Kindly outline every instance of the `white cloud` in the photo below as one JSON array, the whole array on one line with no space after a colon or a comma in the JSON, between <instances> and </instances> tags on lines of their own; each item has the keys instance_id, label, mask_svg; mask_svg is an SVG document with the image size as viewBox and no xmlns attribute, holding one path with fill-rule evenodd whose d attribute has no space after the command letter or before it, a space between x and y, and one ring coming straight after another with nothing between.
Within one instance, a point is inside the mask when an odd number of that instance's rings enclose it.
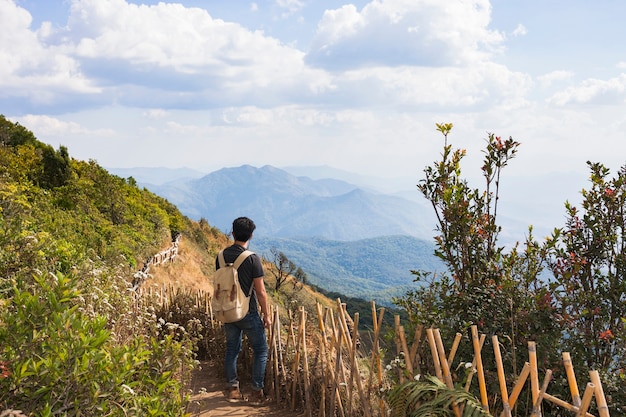
<instances>
[{"instance_id":1,"label":"white cloud","mask_svg":"<svg viewBox=\"0 0 626 417\"><path fill-rule=\"evenodd\" d=\"M515 37L523 36L527 34L527 30L525 26L521 24L518 24L514 30L513 29L512 35Z\"/></svg>"},{"instance_id":2,"label":"white cloud","mask_svg":"<svg viewBox=\"0 0 626 417\"><path fill-rule=\"evenodd\" d=\"M304 5L303 1L299 0L276 0L277 6L286 11L282 15L283 19L284 18L288 17L296 13L302 9Z\"/></svg>"},{"instance_id":3,"label":"white cloud","mask_svg":"<svg viewBox=\"0 0 626 417\"><path fill-rule=\"evenodd\" d=\"M44 115L35 115L29 114L15 119L21 124L34 132L36 136L41 138L54 137L64 137L68 135L84 135L111 136L115 134L112 129L90 129L83 127L77 123L64 121L60 119Z\"/></svg>"},{"instance_id":4,"label":"white cloud","mask_svg":"<svg viewBox=\"0 0 626 417\"><path fill-rule=\"evenodd\" d=\"M336 69L355 68L372 65L408 65L431 66L465 65L486 60L493 53L500 50L504 35L488 28L491 15L491 6L487 0L452 0L443 2L435 0L380 0L369 3L359 12L354 5L345 5L338 9L327 10L318 25L318 29L306 61L318 66Z\"/></svg>"},{"instance_id":5,"label":"white cloud","mask_svg":"<svg viewBox=\"0 0 626 417\"><path fill-rule=\"evenodd\" d=\"M543 87L547 87L553 84L553 83L568 80L573 78L574 73L570 71L560 70L557 71L553 71L547 74L537 77L538 80Z\"/></svg>"},{"instance_id":6,"label":"white cloud","mask_svg":"<svg viewBox=\"0 0 626 417\"><path fill-rule=\"evenodd\" d=\"M0 68L0 98L12 97L25 99L34 103L51 103L67 92L86 94L95 93L101 91L82 75L78 62L67 54L67 48L63 45L46 45L45 40L52 31L50 23L44 22L39 30L31 30L32 18L29 12L18 6L12 1L2 0L0 4Z\"/></svg>"},{"instance_id":7,"label":"white cloud","mask_svg":"<svg viewBox=\"0 0 626 417\"><path fill-rule=\"evenodd\" d=\"M591 103L600 105L613 104L622 104L626 103L626 74L621 74L618 76L607 80L591 79L583 81L580 85L568 88L555 94L547 100L550 103L559 106L563 106L571 104L586 104Z\"/></svg>"},{"instance_id":8,"label":"white cloud","mask_svg":"<svg viewBox=\"0 0 626 417\"><path fill-rule=\"evenodd\" d=\"M145 111L144 110L143 115L146 117L150 119L154 119L155 120L164 118L171 114L167 111L163 109L149 109Z\"/></svg>"}]
</instances>

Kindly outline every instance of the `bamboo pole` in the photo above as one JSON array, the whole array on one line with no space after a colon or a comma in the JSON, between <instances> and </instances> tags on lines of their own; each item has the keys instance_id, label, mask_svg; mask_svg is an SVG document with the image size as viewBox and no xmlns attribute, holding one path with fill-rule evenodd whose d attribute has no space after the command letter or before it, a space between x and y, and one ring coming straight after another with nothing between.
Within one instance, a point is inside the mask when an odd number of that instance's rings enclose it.
<instances>
[{"instance_id":1,"label":"bamboo pole","mask_svg":"<svg viewBox=\"0 0 626 417\"><path fill-rule=\"evenodd\" d=\"M312 417L312 408L310 392L310 378L308 362L308 358L306 338L306 322L307 314L304 308L305 307L301 307L301 322L300 322L302 338L303 361L304 377L304 389L306 416L308 417Z\"/></svg>"},{"instance_id":2,"label":"bamboo pole","mask_svg":"<svg viewBox=\"0 0 626 417\"><path fill-rule=\"evenodd\" d=\"M292 367L292 372L291 395L291 411L295 411L296 401L296 394L299 377L298 367L300 363L301 353L302 329L300 325L295 344L295 356Z\"/></svg>"},{"instance_id":3,"label":"bamboo pole","mask_svg":"<svg viewBox=\"0 0 626 417\"><path fill-rule=\"evenodd\" d=\"M474 357L473 361L471 365L472 365L470 374L468 376L465 387L465 391L469 393L469 391L474 374L477 373L476 364L476 358ZM486 336L487 335L483 334L480 337L480 348L482 349L485 339L486 341Z\"/></svg>"},{"instance_id":4,"label":"bamboo pole","mask_svg":"<svg viewBox=\"0 0 626 417\"><path fill-rule=\"evenodd\" d=\"M580 408L571 404L570 404L563 400L546 393L544 395L544 399L551 402L556 405L564 408L575 414L577 416L579 416ZM584 417L595 417L594 415L583 411Z\"/></svg>"},{"instance_id":5,"label":"bamboo pole","mask_svg":"<svg viewBox=\"0 0 626 417\"><path fill-rule=\"evenodd\" d=\"M346 310L346 304L341 302L341 301L338 297L337 300L339 324L341 328L341 333L345 346L349 348L352 344L351 338L347 323L345 316L347 314L345 308Z\"/></svg>"},{"instance_id":6,"label":"bamboo pole","mask_svg":"<svg viewBox=\"0 0 626 417\"><path fill-rule=\"evenodd\" d=\"M321 337L320 350L321 364L322 384L320 403L320 405L318 413L318 417L325 417L326 413L326 401L325 397L328 384L326 368L327 361L326 352L326 341L327 343L324 321L321 304L316 302L316 308L318 320L318 326L320 331Z\"/></svg>"},{"instance_id":7,"label":"bamboo pole","mask_svg":"<svg viewBox=\"0 0 626 417\"><path fill-rule=\"evenodd\" d=\"M413 379L414 374L410 352L407 345L405 333L404 326L400 325L398 328L401 345L404 353L404 357L407 370L411 379Z\"/></svg>"},{"instance_id":8,"label":"bamboo pole","mask_svg":"<svg viewBox=\"0 0 626 417\"><path fill-rule=\"evenodd\" d=\"M440 359L441 364L446 385L451 389L455 388L454 387L449 367L445 353L445 351L439 330L435 329L433 333L437 347L438 355ZM451 404L456 417L461 417L461 412L457 404Z\"/></svg>"},{"instance_id":9,"label":"bamboo pole","mask_svg":"<svg viewBox=\"0 0 626 417\"><path fill-rule=\"evenodd\" d=\"M443 376L440 360L437 350L436 343L434 337L433 329L431 328L426 329L426 333L430 348L436 375L440 381L445 382Z\"/></svg>"},{"instance_id":10,"label":"bamboo pole","mask_svg":"<svg viewBox=\"0 0 626 417\"><path fill-rule=\"evenodd\" d=\"M348 405L352 410L353 404L353 384L355 379L355 375L356 359L355 361L356 353L356 333L354 336L350 338L351 342L352 342L348 350L350 357L350 373L349 380L347 385L348 399ZM358 326L359 314L357 311L353 323ZM355 326L352 330L354 331Z\"/></svg>"},{"instance_id":11,"label":"bamboo pole","mask_svg":"<svg viewBox=\"0 0 626 417\"><path fill-rule=\"evenodd\" d=\"M331 409L331 415L334 416L336 415L335 411L336 407L339 411L341 416L345 416L339 388L339 384L338 379L340 370L342 370L341 364L342 360L341 351L341 336L335 324L334 315L330 314L331 327L332 331L332 345L336 351L335 367L330 405Z\"/></svg>"},{"instance_id":12,"label":"bamboo pole","mask_svg":"<svg viewBox=\"0 0 626 417\"><path fill-rule=\"evenodd\" d=\"M573 367L571 358L569 352L563 352L562 354L564 369L565 367L568 382L572 398L572 402L574 406L579 407L581 403L581 400L579 390L577 383L576 378Z\"/></svg>"},{"instance_id":13,"label":"bamboo pole","mask_svg":"<svg viewBox=\"0 0 626 417\"><path fill-rule=\"evenodd\" d=\"M526 362L512 390L509 398L510 408L513 409L521 391L530 373L530 363ZM501 413L501 417L504 415Z\"/></svg>"},{"instance_id":14,"label":"bamboo pole","mask_svg":"<svg viewBox=\"0 0 626 417\"><path fill-rule=\"evenodd\" d=\"M582 399L580 408L576 416L577 417L581 417L586 414L589 407L591 403L592 398L594 394L595 388L594 384L590 382L587 385Z\"/></svg>"},{"instance_id":15,"label":"bamboo pole","mask_svg":"<svg viewBox=\"0 0 626 417\"><path fill-rule=\"evenodd\" d=\"M423 325L419 324L416 328L412 344L410 350L410 356L413 367L415 373L421 373L419 363L417 356L419 347L421 341L423 330Z\"/></svg>"},{"instance_id":16,"label":"bamboo pole","mask_svg":"<svg viewBox=\"0 0 626 417\"><path fill-rule=\"evenodd\" d=\"M441 337L440 333L438 329L435 329L432 331L438 355L442 370L442 375L444 379L444 383L450 388L454 388L450 371L449 365L446 357L445 350Z\"/></svg>"},{"instance_id":17,"label":"bamboo pole","mask_svg":"<svg viewBox=\"0 0 626 417\"><path fill-rule=\"evenodd\" d=\"M539 393L538 371L536 349L536 343L532 341L528 341L529 358L529 362L531 367L530 372L531 391L532 397L532 403L536 405ZM541 417L541 413L537 414L537 417Z\"/></svg>"},{"instance_id":18,"label":"bamboo pole","mask_svg":"<svg viewBox=\"0 0 626 417\"><path fill-rule=\"evenodd\" d=\"M273 356L274 378L274 390L275 400L277 404L280 404L281 393L280 390L281 385L280 381L279 348L280 334L278 305L273 312L272 340L273 348Z\"/></svg>"},{"instance_id":19,"label":"bamboo pole","mask_svg":"<svg viewBox=\"0 0 626 417\"><path fill-rule=\"evenodd\" d=\"M396 344L396 351L398 357L402 356L402 345L399 334L400 322L400 316L395 314L394 319L394 337ZM401 368L398 368L398 379L399 383L403 383L406 379L404 374Z\"/></svg>"},{"instance_id":20,"label":"bamboo pole","mask_svg":"<svg viewBox=\"0 0 626 417\"><path fill-rule=\"evenodd\" d=\"M382 326L382 322L385 311L385 307L380 309L380 314L378 317L374 301L371 300L372 316L374 332L372 354L370 365L370 372L368 384L367 395L368 402L370 401L371 397L374 370L376 370L378 382L378 389L382 388L383 374L382 366L379 343L380 331ZM381 396L379 399L379 405L380 415L385 415L384 401Z\"/></svg>"},{"instance_id":21,"label":"bamboo pole","mask_svg":"<svg viewBox=\"0 0 626 417\"><path fill-rule=\"evenodd\" d=\"M594 392L599 416L602 417L610 417L609 411L605 396L602 385L600 379L599 373L598 370L588 371L595 390Z\"/></svg>"},{"instance_id":22,"label":"bamboo pole","mask_svg":"<svg viewBox=\"0 0 626 417\"><path fill-rule=\"evenodd\" d=\"M504 415L506 417L511 417L511 410L509 402L509 397L507 388L506 383L506 379L501 355L500 346L497 335L492 335L492 342L496 361L498 378L499 382L502 399Z\"/></svg>"},{"instance_id":23,"label":"bamboo pole","mask_svg":"<svg viewBox=\"0 0 626 417\"><path fill-rule=\"evenodd\" d=\"M472 325L471 328L476 364L476 367L478 374L480 397L481 395L481 403L484 410L488 412L489 410L488 404L488 400L486 388L484 371L482 363L481 351L481 347L480 340L478 334L478 330L476 325Z\"/></svg>"},{"instance_id":24,"label":"bamboo pole","mask_svg":"<svg viewBox=\"0 0 626 417\"><path fill-rule=\"evenodd\" d=\"M353 342L352 352L351 377L352 382L352 376L356 378L357 391L362 405L365 417L371 417L370 405L368 400L363 389L361 375L358 367L357 358L357 350L356 343L358 339L358 331L359 313L357 312L354 317L353 334L352 338Z\"/></svg>"},{"instance_id":25,"label":"bamboo pole","mask_svg":"<svg viewBox=\"0 0 626 417\"><path fill-rule=\"evenodd\" d=\"M545 394L547 390L547 387L552 377L552 372L549 368L546 372L542 386L537 396L537 400L533 406L533 412L531 413L531 417L536 417L541 415L541 407L543 400Z\"/></svg>"},{"instance_id":26,"label":"bamboo pole","mask_svg":"<svg viewBox=\"0 0 626 417\"><path fill-rule=\"evenodd\" d=\"M462 334L457 332L452 346L449 354L448 361L449 366L452 367L453 362L461 340L462 340Z\"/></svg>"}]
</instances>

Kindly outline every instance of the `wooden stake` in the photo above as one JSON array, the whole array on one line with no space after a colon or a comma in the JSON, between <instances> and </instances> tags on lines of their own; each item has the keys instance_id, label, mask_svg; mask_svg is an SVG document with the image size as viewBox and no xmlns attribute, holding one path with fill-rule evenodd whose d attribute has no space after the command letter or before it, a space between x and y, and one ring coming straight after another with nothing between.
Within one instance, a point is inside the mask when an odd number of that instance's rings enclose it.
<instances>
[{"instance_id":1,"label":"wooden stake","mask_svg":"<svg viewBox=\"0 0 626 417\"><path fill-rule=\"evenodd\" d=\"M482 362L480 340L478 334L477 325L472 325L471 327L474 350L479 383L479 388L481 399L481 403L484 410L488 412L489 410L488 404L488 400L486 388L484 371Z\"/></svg>"},{"instance_id":2,"label":"wooden stake","mask_svg":"<svg viewBox=\"0 0 626 417\"><path fill-rule=\"evenodd\" d=\"M521 391L530 373L530 363L526 362L511 392L509 399L510 404L510 408L513 409ZM503 417L503 415L501 412L501 417Z\"/></svg>"},{"instance_id":3,"label":"wooden stake","mask_svg":"<svg viewBox=\"0 0 626 417\"><path fill-rule=\"evenodd\" d=\"M407 370L411 379L413 379L414 374L413 369L411 357L406 340L405 331L404 333L404 328L401 324L398 329L399 333L400 340L403 352L404 352L404 357Z\"/></svg>"},{"instance_id":4,"label":"wooden stake","mask_svg":"<svg viewBox=\"0 0 626 417\"><path fill-rule=\"evenodd\" d=\"M416 328L412 344L410 350L410 354L411 362L413 366L415 373L421 373L420 369L419 362L417 355L423 331L423 325L419 324Z\"/></svg>"},{"instance_id":5,"label":"wooden stake","mask_svg":"<svg viewBox=\"0 0 626 417\"><path fill-rule=\"evenodd\" d=\"M453 389L454 387L452 380L448 363L446 358L445 351L439 330L435 329L433 333L437 347L438 355L440 357L441 365L445 382L449 389ZM459 408L457 404L453 404L452 407L456 417L460 417L461 413Z\"/></svg>"},{"instance_id":6,"label":"wooden stake","mask_svg":"<svg viewBox=\"0 0 626 417\"><path fill-rule=\"evenodd\" d=\"M511 410L509 402L509 397L507 388L506 384L506 380L498 338L495 334L492 338L492 342L496 361L498 378L499 382L502 399L504 416L507 417L511 417Z\"/></svg>"},{"instance_id":7,"label":"wooden stake","mask_svg":"<svg viewBox=\"0 0 626 417\"><path fill-rule=\"evenodd\" d=\"M451 368L453 363L459 344L462 339L462 334L457 332L448 358L448 363Z\"/></svg>"},{"instance_id":8,"label":"wooden stake","mask_svg":"<svg viewBox=\"0 0 626 417\"><path fill-rule=\"evenodd\" d=\"M576 416L577 417L581 417L586 414L591 402L592 398L594 394L595 387L593 383L588 383L587 385L582 399L580 408Z\"/></svg>"},{"instance_id":9,"label":"wooden stake","mask_svg":"<svg viewBox=\"0 0 626 417\"><path fill-rule=\"evenodd\" d=\"M532 341L528 341L529 358L529 362L531 367L530 372L531 391L532 397L532 403L536 405L539 393L538 371L537 362L536 347L536 343ZM539 409L539 413L535 416L541 417L541 413Z\"/></svg>"},{"instance_id":10,"label":"wooden stake","mask_svg":"<svg viewBox=\"0 0 626 417\"><path fill-rule=\"evenodd\" d=\"M595 390L594 393L595 393L596 405L598 409L598 413L600 417L610 417L608 407L602 385L600 379L598 370L588 371Z\"/></svg>"},{"instance_id":11,"label":"wooden stake","mask_svg":"<svg viewBox=\"0 0 626 417\"><path fill-rule=\"evenodd\" d=\"M545 395L548 385L552 377L552 370L548 369L541 388L538 394L537 399L533 406L533 412L531 413L531 417L536 417L541 415L541 407L544 395Z\"/></svg>"},{"instance_id":12,"label":"wooden stake","mask_svg":"<svg viewBox=\"0 0 626 417\"><path fill-rule=\"evenodd\" d=\"M562 355L564 368L565 368L572 399L573 406L580 407L581 401L579 390L576 379L571 359L569 352L563 352Z\"/></svg>"},{"instance_id":13,"label":"wooden stake","mask_svg":"<svg viewBox=\"0 0 626 417\"><path fill-rule=\"evenodd\" d=\"M440 359L437 350L436 343L434 337L433 329L429 327L426 331L427 339L428 339L434 366L435 370L435 374L440 381L445 382L443 376Z\"/></svg>"},{"instance_id":14,"label":"wooden stake","mask_svg":"<svg viewBox=\"0 0 626 417\"><path fill-rule=\"evenodd\" d=\"M469 393L469 391L474 374L477 373L476 366L476 358L474 357L470 374L468 376L465 387L465 391ZM484 342L486 338L486 335L482 334L480 337L480 348L482 349Z\"/></svg>"},{"instance_id":15,"label":"wooden stake","mask_svg":"<svg viewBox=\"0 0 626 417\"><path fill-rule=\"evenodd\" d=\"M375 301L371 302L374 333L372 348L372 356L370 366L371 371L369 377L367 393L368 404L371 398L373 378L374 372L376 371L378 379L378 389L382 388L383 374L379 343L380 331L382 324L382 320L385 312L385 308L380 308L380 316L377 316L377 312L375 306ZM385 414L384 400L381 396L379 399L379 405L380 415L384 416Z\"/></svg>"},{"instance_id":16,"label":"wooden stake","mask_svg":"<svg viewBox=\"0 0 626 417\"><path fill-rule=\"evenodd\" d=\"M579 415L580 408L570 404L565 401L546 393L544 395L544 399L551 402L572 412L577 416ZM585 417L595 417L594 415L584 411ZM591 394L593 396L593 390Z\"/></svg>"},{"instance_id":17,"label":"wooden stake","mask_svg":"<svg viewBox=\"0 0 626 417\"><path fill-rule=\"evenodd\" d=\"M325 399L326 391L328 384L326 368L327 359L326 354L326 344L327 342L324 321L321 304L316 302L316 308L318 319L318 324L321 335L320 351L321 363L322 384L321 391L320 405L318 413L318 417L325 417L326 413L326 403Z\"/></svg>"},{"instance_id":18,"label":"wooden stake","mask_svg":"<svg viewBox=\"0 0 626 417\"><path fill-rule=\"evenodd\" d=\"M302 338L303 361L304 375L304 391L305 397L306 413L307 417L312 417L312 407L310 393L310 379L308 363L308 357L306 339L306 320L307 314L304 308L305 307L301 307L301 320L300 322Z\"/></svg>"}]
</instances>

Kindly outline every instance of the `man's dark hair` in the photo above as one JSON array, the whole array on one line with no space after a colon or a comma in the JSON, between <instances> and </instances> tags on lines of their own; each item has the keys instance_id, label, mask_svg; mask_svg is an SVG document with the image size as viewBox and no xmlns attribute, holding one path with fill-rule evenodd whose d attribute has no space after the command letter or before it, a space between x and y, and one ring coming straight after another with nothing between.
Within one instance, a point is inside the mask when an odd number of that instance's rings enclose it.
<instances>
[{"instance_id":1,"label":"man's dark hair","mask_svg":"<svg viewBox=\"0 0 626 417\"><path fill-rule=\"evenodd\" d=\"M255 223L250 219L246 217L239 217L233 221L232 229L235 240L243 242L249 241L256 227Z\"/></svg>"}]
</instances>

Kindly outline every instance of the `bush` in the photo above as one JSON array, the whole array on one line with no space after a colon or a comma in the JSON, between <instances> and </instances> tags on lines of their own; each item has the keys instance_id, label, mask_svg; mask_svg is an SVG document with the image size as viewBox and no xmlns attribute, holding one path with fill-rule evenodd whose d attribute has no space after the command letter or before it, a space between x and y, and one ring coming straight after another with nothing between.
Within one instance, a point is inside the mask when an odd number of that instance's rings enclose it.
<instances>
[{"instance_id":1,"label":"bush","mask_svg":"<svg viewBox=\"0 0 626 417\"><path fill-rule=\"evenodd\" d=\"M186 355L184 345L170 337L159 340L139 332L137 336L123 344L117 343L107 327L108 317L98 314L91 316L81 311L81 301L85 295L78 290L77 276L59 274L36 276L34 287L18 282L13 289L13 295L0 315L0 361L2 372L0 379L0 407L18 409L36 416L60 414L69 416L88 415L111 416L136 415L169 416L182 415L185 399L176 376L183 367Z\"/></svg>"}]
</instances>

